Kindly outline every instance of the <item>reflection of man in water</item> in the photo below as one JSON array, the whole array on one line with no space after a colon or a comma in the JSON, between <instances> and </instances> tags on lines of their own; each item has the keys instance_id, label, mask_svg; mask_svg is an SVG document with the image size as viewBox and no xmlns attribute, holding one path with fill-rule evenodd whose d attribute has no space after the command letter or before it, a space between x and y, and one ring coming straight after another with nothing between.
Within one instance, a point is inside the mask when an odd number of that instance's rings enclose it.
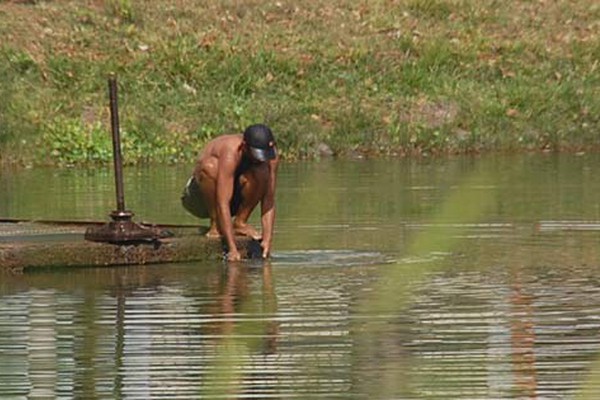
<instances>
[{"instance_id":1,"label":"reflection of man in water","mask_svg":"<svg viewBox=\"0 0 600 400\"><path fill-rule=\"evenodd\" d=\"M265 125L257 124L249 127L241 134L222 135L209 142L200 154L192 176L187 184L182 197L183 206L192 214L201 218L210 218L210 226L207 236L217 237L221 235L225 238L229 251L227 260L238 261L241 257L234 239L235 234L247 236L260 240L263 248L262 257L266 258L270 256L273 229L275 217L275 191L278 160L274 138L270 128ZM259 202L261 203L261 215L262 235L246 222Z\"/></svg>"},{"instance_id":2,"label":"reflection of man in water","mask_svg":"<svg viewBox=\"0 0 600 400\"><path fill-rule=\"evenodd\" d=\"M247 340L252 351L259 351L263 354L274 354L277 349L277 340L279 329L276 317L277 313L277 302L273 284L272 267L267 260L260 269L249 270L245 265L235 264L228 267L225 274L221 275L220 289L218 295L220 299L220 309L216 312L224 317L217 333L224 336L242 332L250 336ZM258 296L251 288L253 279L257 278L257 273L262 273L262 295ZM237 321L238 317L255 313L262 316L254 321ZM263 337L259 342L255 339L259 337Z\"/></svg>"}]
</instances>

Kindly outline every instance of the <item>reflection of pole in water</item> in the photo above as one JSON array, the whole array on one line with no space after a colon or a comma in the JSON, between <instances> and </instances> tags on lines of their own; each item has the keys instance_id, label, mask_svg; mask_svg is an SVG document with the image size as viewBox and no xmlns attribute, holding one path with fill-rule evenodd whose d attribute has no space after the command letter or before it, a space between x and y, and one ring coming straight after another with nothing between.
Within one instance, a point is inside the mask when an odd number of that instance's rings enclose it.
<instances>
[{"instance_id":1,"label":"reflection of pole in water","mask_svg":"<svg viewBox=\"0 0 600 400\"><path fill-rule=\"evenodd\" d=\"M115 345L115 376L113 390L113 395L117 398L122 398L123 396L122 390L123 386L123 366L125 343L125 317L126 295L122 282L120 282L116 289L116 315L115 328L116 332Z\"/></svg>"},{"instance_id":2,"label":"reflection of pole in water","mask_svg":"<svg viewBox=\"0 0 600 400\"><path fill-rule=\"evenodd\" d=\"M531 297L523 292L520 273L518 272L512 276L512 293L510 300L512 306L511 321L511 336L513 369L515 376L515 384L519 394L528 398L533 399L537 398L537 376L535 350L535 335L534 324L532 319L533 313L531 302Z\"/></svg>"}]
</instances>

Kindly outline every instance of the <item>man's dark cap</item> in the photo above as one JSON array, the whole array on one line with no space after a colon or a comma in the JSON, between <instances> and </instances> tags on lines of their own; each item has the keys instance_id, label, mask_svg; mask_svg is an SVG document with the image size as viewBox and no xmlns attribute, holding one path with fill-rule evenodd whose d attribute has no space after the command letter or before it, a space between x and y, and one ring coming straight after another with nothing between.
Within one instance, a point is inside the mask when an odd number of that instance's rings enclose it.
<instances>
[{"instance_id":1,"label":"man's dark cap","mask_svg":"<svg viewBox=\"0 0 600 400\"><path fill-rule=\"evenodd\" d=\"M250 125L245 131L243 135L245 143L247 144L250 152L255 159L262 162L276 158L275 141L271 130L268 126L261 124Z\"/></svg>"}]
</instances>

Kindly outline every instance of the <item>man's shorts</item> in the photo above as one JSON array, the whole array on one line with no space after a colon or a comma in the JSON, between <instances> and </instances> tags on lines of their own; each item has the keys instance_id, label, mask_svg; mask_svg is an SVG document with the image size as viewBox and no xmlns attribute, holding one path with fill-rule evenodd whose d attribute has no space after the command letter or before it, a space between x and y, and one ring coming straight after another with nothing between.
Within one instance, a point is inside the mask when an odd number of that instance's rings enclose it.
<instances>
[{"instance_id":1,"label":"man's shorts","mask_svg":"<svg viewBox=\"0 0 600 400\"><path fill-rule=\"evenodd\" d=\"M209 210L204 202L202 194L199 186L194 177L190 177L185 186L181 197L181 201L184 208L190 213L195 216L199 218L209 218Z\"/></svg>"},{"instance_id":2,"label":"man's shorts","mask_svg":"<svg viewBox=\"0 0 600 400\"><path fill-rule=\"evenodd\" d=\"M182 205L191 214L199 218L209 218L210 214L199 186L193 175L188 180L184 188L181 198ZM230 211L232 216L236 215L242 202L241 188L239 183L234 185L233 195L230 204Z\"/></svg>"}]
</instances>

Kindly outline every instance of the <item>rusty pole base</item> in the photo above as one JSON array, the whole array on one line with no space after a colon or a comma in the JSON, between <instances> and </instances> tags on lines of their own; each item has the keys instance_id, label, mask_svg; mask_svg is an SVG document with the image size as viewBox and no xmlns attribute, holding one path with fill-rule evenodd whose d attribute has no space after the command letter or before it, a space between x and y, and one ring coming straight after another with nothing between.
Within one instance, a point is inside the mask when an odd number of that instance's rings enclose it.
<instances>
[{"instance_id":1,"label":"rusty pole base","mask_svg":"<svg viewBox=\"0 0 600 400\"><path fill-rule=\"evenodd\" d=\"M158 241L159 239L171 236L169 232L153 226L143 226L135 223L131 220L133 213L129 211L117 211L112 212L110 215L113 220L107 224L97 227L91 227L86 230L84 237L88 241L108 243L119 245L125 244L146 243L150 243Z\"/></svg>"}]
</instances>

